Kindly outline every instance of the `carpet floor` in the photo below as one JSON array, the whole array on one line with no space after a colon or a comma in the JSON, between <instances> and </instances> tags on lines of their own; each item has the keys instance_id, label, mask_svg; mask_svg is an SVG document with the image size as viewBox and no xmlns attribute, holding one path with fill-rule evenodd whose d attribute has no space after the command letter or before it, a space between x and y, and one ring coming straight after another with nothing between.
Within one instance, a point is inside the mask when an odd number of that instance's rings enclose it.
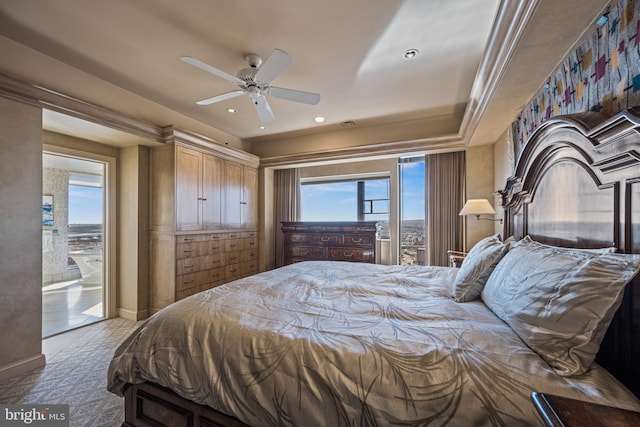
<instances>
[{"instance_id":1,"label":"carpet floor","mask_svg":"<svg viewBox=\"0 0 640 427\"><path fill-rule=\"evenodd\" d=\"M115 349L140 323L120 318L114 318L90 325L42 340L43 352L46 357L46 366L28 374L0 382L0 404L69 404L70 426L113 427L120 426L124 420L124 399L107 391L107 370Z\"/></svg>"}]
</instances>

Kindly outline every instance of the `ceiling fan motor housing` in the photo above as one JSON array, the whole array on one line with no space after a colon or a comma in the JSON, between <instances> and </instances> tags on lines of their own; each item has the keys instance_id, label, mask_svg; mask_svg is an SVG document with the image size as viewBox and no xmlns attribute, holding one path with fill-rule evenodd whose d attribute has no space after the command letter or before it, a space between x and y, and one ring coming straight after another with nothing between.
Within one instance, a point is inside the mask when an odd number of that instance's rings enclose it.
<instances>
[{"instance_id":1,"label":"ceiling fan motor housing","mask_svg":"<svg viewBox=\"0 0 640 427\"><path fill-rule=\"evenodd\" d=\"M254 84L255 82L255 76L258 70L257 68L243 68L245 69L241 69L237 74L237 77L242 80L248 84Z\"/></svg>"}]
</instances>

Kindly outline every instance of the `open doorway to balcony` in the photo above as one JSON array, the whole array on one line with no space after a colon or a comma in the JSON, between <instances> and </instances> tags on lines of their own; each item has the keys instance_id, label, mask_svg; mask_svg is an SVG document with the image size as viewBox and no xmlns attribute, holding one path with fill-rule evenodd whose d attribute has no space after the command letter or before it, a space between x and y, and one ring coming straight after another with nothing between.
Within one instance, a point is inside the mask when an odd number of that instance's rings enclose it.
<instances>
[{"instance_id":1,"label":"open doorway to balcony","mask_svg":"<svg viewBox=\"0 0 640 427\"><path fill-rule=\"evenodd\" d=\"M104 297L105 293L104 237L105 233L105 163L90 159L52 153L43 153L43 282L42 294L43 302L43 338L104 319L105 315Z\"/></svg>"}]
</instances>

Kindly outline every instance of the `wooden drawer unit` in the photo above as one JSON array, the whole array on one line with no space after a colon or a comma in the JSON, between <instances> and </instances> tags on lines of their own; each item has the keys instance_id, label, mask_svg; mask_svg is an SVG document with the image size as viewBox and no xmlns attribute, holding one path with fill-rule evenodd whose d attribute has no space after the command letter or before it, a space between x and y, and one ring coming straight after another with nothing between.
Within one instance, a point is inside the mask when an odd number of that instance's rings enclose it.
<instances>
[{"instance_id":1,"label":"wooden drawer unit","mask_svg":"<svg viewBox=\"0 0 640 427\"><path fill-rule=\"evenodd\" d=\"M248 275L258 273L258 241L257 232L231 232L229 233L216 233L176 236L176 260L175 301L191 295Z\"/></svg>"},{"instance_id":2,"label":"wooden drawer unit","mask_svg":"<svg viewBox=\"0 0 640 427\"><path fill-rule=\"evenodd\" d=\"M312 260L323 260L346 261L375 263L376 227L376 222L282 222L282 228L284 239L284 264Z\"/></svg>"}]
</instances>

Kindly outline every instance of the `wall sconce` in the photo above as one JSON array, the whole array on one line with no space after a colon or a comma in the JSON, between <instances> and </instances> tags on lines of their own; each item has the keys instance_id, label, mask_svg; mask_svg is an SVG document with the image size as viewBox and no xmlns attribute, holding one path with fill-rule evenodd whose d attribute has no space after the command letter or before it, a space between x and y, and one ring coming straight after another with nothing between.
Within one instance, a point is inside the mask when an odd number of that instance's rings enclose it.
<instances>
[{"instance_id":1,"label":"wall sconce","mask_svg":"<svg viewBox=\"0 0 640 427\"><path fill-rule=\"evenodd\" d=\"M461 216L475 215L478 220L482 219L492 221L498 221L502 224L502 218L496 219L479 216L482 215L493 215L497 214L487 199L469 199L465 204L459 214Z\"/></svg>"}]
</instances>

